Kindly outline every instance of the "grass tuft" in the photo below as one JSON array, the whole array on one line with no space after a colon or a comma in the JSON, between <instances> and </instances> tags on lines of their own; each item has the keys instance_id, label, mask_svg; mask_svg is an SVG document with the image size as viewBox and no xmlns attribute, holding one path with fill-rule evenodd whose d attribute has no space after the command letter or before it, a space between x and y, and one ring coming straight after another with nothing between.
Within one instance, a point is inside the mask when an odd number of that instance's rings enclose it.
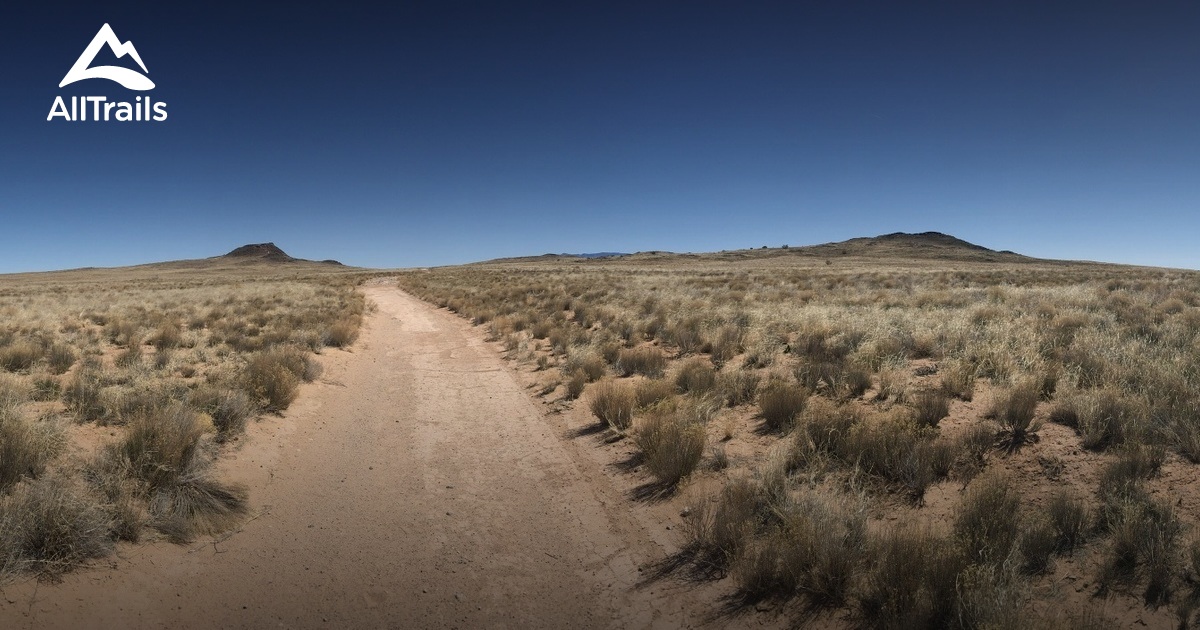
<instances>
[{"instance_id":1,"label":"grass tuft","mask_svg":"<svg viewBox=\"0 0 1200 630\"><path fill-rule=\"evenodd\" d=\"M779 378L768 380L759 393L759 398L758 402L763 420L769 430L775 431L788 430L793 426L798 416L802 413L809 398L809 391L796 382Z\"/></svg>"},{"instance_id":2,"label":"grass tuft","mask_svg":"<svg viewBox=\"0 0 1200 630\"><path fill-rule=\"evenodd\" d=\"M0 578L23 573L36 573L44 576L55 577L91 559L104 556L112 551L111 519L100 505L70 486L65 480L53 477L18 484L10 495L0 499Z\"/></svg>"},{"instance_id":3,"label":"grass tuft","mask_svg":"<svg viewBox=\"0 0 1200 630\"><path fill-rule=\"evenodd\" d=\"M647 468L664 487L674 487L695 470L703 456L706 443L705 426L691 414L682 409L654 410L644 418L634 435L634 440L643 455Z\"/></svg>"},{"instance_id":4,"label":"grass tuft","mask_svg":"<svg viewBox=\"0 0 1200 630\"><path fill-rule=\"evenodd\" d=\"M633 388L625 383L612 380L606 380L597 383L593 390L590 408L593 414L600 420L619 432L625 432L632 426L633 412L638 398Z\"/></svg>"}]
</instances>

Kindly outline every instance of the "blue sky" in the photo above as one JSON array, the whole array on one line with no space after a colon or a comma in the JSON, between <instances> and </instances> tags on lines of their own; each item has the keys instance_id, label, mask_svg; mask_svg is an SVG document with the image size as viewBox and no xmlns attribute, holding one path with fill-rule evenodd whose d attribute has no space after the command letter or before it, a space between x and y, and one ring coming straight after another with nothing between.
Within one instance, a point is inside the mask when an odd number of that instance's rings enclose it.
<instances>
[{"instance_id":1,"label":"blue sky","mask_svg":"<svg viewBox=\"0 0 1200 630\"><path fill-rule=\"evenodd\" d=\"M105 3L0 9L5 88L0 104L0 272L116 265L215 255L247 242L273 241L295 256L381 267L435 265L547 252L666 250L697 251L822 242L900 231L942 231L990 247L1040 256L1200 268L1200 114L1200 4L1162 2L992 3L449 2L374 3L164 6ZM58 83L103 23L138 49L157 87L147 94L168 105L169 120L159 123L45 121L55 96L92 95L131 101L137 94L100 78L58 88Z\"/></svg>"}]
</instances>

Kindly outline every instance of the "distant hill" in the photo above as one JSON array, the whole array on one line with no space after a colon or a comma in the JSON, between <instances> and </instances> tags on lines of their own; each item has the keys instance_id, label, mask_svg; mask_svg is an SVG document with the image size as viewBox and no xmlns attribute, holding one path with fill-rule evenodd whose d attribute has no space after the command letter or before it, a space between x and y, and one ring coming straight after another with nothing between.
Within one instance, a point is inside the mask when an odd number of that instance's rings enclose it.
<instances>
[{"instance_id":1,"label":"distant hill","mask_svg":"<svg viewBox=\"0 0 1200 630\"><path fill-rule=\"evenodd\" d=\"M600 252L598 253L568 254L570 256L575 256L586 259L609 258L625 256L629 254L617 252Z\"/></svg>"},{"instance_id":2,"label":"distant hill","mask_svg":"<svg viewBox=\"0 0 1200 630\"><path fill-rule=\"evenodd\" d=\"M549 253L540 255L498 258L485 261L482 263L501 263L524 262L553 261L568 261L573 260L582 261L619 258L632 255L627 253L613 252L599 252L595 253L587 253L575 254L565 253L555 254Z\"/></svg>"},{"instance_id":3,"label":"distant hill","mask_svg":"<svg viewBox=\"0 0 1200 630\"><path fill-rule=\"evenodd\" d=\"M607 264L635 263L641 261L730 261L793 257L822 258L828 260L847 257L872 258L891 258L983 262L1004 262L1015 263L1040 261L1008 251L997 251L939 232L906 233L898 232L872 237L860 237L838 242L801 246L782 246L704 253L679 253L663 251L647 251L630 254L607 253L591 254L548 254L536 256L495 259L481 263L565 262Z\"/></svg>"},{"instance_id":4,"label":"distant hill","mask_svg":"<svg viewBox=\"0 0 1200 630\"><path fill-rule=\"evenodd\" d=\"M272 242L243 245L218 258L239 260L287 263L298 262L317 262L330 265L345 266L338 261L330 259L319 261L313 261L291 257Z\"/></svg>"},{"instance_id":5,"label":"distant hill","mask_svg":"<svg viewBox=\"0 0 1200 630\"><path fill-rule=\"evenodd\" d=\"M226 254L199 259L186 259L143 264L123 267L91 267L19 274L0 274L10 278L43 276L47 274L81 279L92 276L106 276L114 272L121 273L127 278L166 277L161 274L187 274L200 272L271 275L282 274L293 276L300 274L321 274L351 272L358 270L331 259L316 261L292 257L275 244L269 242L239 246Z\"/></svg>"},{"instance_id":6,"label":"distant hill","mask_svg":"<svg viewBox=\"0 0 1200 630\"><path fill-rule=\"evenodd\" d=\"M289 262L297 260L287 254L272 242L257 244L249 244L238 247L223 256L225 258L254 259L281 262Z\"/></svg>"},{"instance_id":7,"label":"distant hill","mask_svg":"<svg viewBox=\"0 0 1200 630\"><path fill-rule=\"evenodd\" d=\"M799 252L822 256L888 256L1004 262L1015 262L1034 259L1008 251L997 251L939 232L906 233L899 232L873 237L861 237L838 242L795 248Z\"/></svg>"}]
</instances>

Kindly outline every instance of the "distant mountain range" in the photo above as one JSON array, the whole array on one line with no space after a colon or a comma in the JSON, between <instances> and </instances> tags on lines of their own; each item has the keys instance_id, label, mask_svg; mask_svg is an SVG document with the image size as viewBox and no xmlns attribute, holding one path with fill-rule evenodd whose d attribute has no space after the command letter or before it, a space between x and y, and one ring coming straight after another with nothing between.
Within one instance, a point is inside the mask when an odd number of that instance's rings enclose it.
<instances>
[{"instance_id":1,"label":"distant mountain range","mask_svg":"<svg viewBox=\"0 0 1200 630\"><path fill-rule=\"evenodd\" d=\"M600 259L642 260L695 259L724 260L739 260L788 256L833 258L844 257L888 257L1005 262L1018 262L1039 260L1005 250L997 251L939 232L906 233L899 232L872 237L863 237L837 242L803 246L782 246L704 253L679 253L664 251L646 251L634 253L605 252L586 254L550 254L489 260L484 263L513 262L530 262L554 260L577 260L581 262Z\"/></svg>"}]
</instances>

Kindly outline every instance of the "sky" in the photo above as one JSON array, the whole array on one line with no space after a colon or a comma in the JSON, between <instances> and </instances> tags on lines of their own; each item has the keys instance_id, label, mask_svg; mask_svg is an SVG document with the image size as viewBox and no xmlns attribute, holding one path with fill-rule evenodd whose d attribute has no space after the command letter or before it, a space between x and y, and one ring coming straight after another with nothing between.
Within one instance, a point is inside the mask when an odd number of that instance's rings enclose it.
<instances>
[{"instance_id":1,"label":"sky","mask_svg":"<svg viewBox=\"0 0 1200 630\"><path fill-rule=\"evenodd\" d=\"M272 241L294 256L387 268L452 264L513 255L649 250L702 251L827 242L894 232L941 231L985 246L1044 257L1200 268L1200 3L1170 2L476 2L403 0L391 3L7 3L0 11L0 272L120 265L218 255L246 243ZM156 86L138 93L104 78L57 86L104 23L136 48ZM167 104L168 119L156 122L46 121L55 98L89 95L130 102L142 95ZM105 48L92 65L137 66Z\"/></svg>"}]
</instances>

